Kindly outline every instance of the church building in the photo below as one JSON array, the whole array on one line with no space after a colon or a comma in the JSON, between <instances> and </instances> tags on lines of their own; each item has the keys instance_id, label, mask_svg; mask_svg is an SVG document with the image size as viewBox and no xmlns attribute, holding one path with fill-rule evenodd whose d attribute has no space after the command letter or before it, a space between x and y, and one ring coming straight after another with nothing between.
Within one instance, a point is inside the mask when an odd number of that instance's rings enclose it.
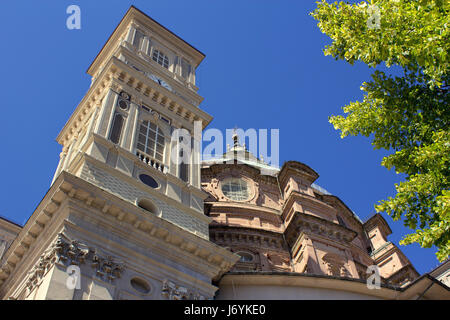
<instances>
[{"instance_id":1,"label":"church building","mask_svg":"<svg viewBox=\"0 0 450 320\"><path fill-rule=\"evenodd\" d=\"M57 137L62 150L51 186L23 227L0 217L0 300L103 300L306 299L450 299L450 289L431 272L420 276L408 259L396 245L389 241L390 227L379 213L363 221L340 199L316 184L319 174L302 162L288 161L279 168L272 167L246 149L238 135L233 136L233 145L220 157L201 161L201 141L194 133L196 124L205 129L214 118L201 109L203 98L197 92L196 69L205 57L203 53L132 5L86 72L92 77L91 86ZM189 133L189 159L182 161L186 136L174 134L181 130ZM374 265L379 274L380 285L375 289L372 285ZM439 272L448 274L448 262Z\"/></svg>"}]
</instances>

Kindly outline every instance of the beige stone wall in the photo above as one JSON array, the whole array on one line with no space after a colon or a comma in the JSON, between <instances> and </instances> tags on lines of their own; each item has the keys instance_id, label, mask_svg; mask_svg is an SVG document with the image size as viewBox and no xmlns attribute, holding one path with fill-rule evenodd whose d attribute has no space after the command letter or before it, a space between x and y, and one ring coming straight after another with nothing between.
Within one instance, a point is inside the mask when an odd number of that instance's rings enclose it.
<instances>
[{"instance_id":1,"label":"beige stone wall","mask_svg":"<svg viewBox=\"0 0 450 320\"><path fill-rule=\"evenodd\" d=\"M11 222L0 217L0 263L2 260L2 258L5 253L20 231L21 227Z\"/></svg>"}]
</instances>

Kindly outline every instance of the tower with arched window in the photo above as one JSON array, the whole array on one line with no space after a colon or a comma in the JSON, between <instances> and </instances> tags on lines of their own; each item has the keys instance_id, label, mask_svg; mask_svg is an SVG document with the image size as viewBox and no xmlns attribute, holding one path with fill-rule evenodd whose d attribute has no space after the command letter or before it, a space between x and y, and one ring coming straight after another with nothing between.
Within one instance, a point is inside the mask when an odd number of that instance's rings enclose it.
<instances>
[{"instance_id":1,"label":"tower with arched window","mask_svg":"<svg viewBox=\"0 0 450 320\"><path fill-rule=\"evenodd\" d=\"M203 201L208 195L201 189L199 141L194 129L201 131L213 118L199 107L203 99L197 92L195 70L204 58L204 54L136 8L131 6L86 72L92 77L91 86L57 137L57 141L62 147L59 163L49 190L4 257L7 264L0 272L0 298L31 299L212 299L217 289L211 282L232 267L239 257L209 241L208 226L212 219L203 214Z\"/></svg>"}]
</instances>

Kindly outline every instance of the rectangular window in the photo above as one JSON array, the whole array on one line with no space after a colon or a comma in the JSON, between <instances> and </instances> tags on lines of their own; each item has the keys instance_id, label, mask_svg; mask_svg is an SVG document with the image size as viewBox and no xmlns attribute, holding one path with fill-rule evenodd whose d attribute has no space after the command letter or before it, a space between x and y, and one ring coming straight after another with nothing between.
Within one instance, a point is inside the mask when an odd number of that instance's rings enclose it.
<instances>
[{"instance_id":1,"label":"rectangular window","mask_svg":"<svg viewBox=\"0 0 450 320\"><path fill-rule=\"evenodd\" d=\"M156 49L154 49L153 52L152 59L159 64L165 68L168 69L169 65L169 60L167 56L163 53L160 51Z\"/></svg>"},{"instance_id":2,"label":"rectangular window","mask_svg":"<svg viewBox=\"0 0 450 320\"><path fill-rule=\"evenodd\" d=\"M180 179L186 182L188 182L188 165L183 162L179 164L179 175Z\"/></svg>"},{"instance_id":3,"label":"rectangular window","mask_svg":"<svg viewBox=\"0 0 450 320\"><path fill-rule=\"evenodd\" d=\"M118 144L120 140L121 133L123 125L124 119L122 115L118 113L116 113L113 122L110 137L110 139L113 143Z\"/></svg>"},{"instance_id":4,"label":"rectangular window","mask_svg":"<svg viewBox=\"0 0 450 320\"><path fill-rule=\"evenodd\" d=\"M137 149L147 154L157 160L163 162L165 139L160 129L154 124L148 121L143 121L141 125L140 125L138 138Z\"/></svg>"}]
</instances>

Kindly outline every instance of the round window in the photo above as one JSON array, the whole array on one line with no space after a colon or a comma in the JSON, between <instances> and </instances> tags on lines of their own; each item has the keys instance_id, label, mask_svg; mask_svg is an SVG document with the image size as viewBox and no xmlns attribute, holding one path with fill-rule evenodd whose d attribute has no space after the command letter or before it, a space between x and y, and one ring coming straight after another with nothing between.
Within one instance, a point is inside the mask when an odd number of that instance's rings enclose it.
<instances>
[{"instance_id":1,"label":"round window","mask_svg":"<svg viewBox=\"0 0 450 320\"><path fill-rule=\"evenodd\" d=\"M130 282L131 286L137 291L143 294L146 294L150 292L150 288L149 284L145 281L139 278L132 278Z\"/></svg>"},{"instance_id":2,"label":"round window","mask_svg":"<svg viewBox=\"0 0 450 320\"><path fill-rule=\"evenodd\" d=\"M128 108L128 102L124 100L120 99L119 100L118 104L121 109L123 110L127 110Z\"/></svg>"},{"instance_id":3,"label":"round window","mask_svg":"<svg viewBox=\"0 0 450 320\"><path fill-rule=\"evenodd\" d=\"M231 178L231 179L224 180L222 183L222 191L224 195L228 198L232 200L239 201L247 200L249 197L249 192L247 184L247 182L242 179L235 178Z\"/></svg>"},{"instance_id":4,"label":"round window","mask_svg":"<svg viewBox=\"0 0 450 320\"><path fill-rule=\"evenodd\" d=\"M159 185L155 179L150 176L145 174L140 174L142 175L139 175L140 180L145 184L153 188L158 188L159 186Z\"/></svg>"}]
</instances>

